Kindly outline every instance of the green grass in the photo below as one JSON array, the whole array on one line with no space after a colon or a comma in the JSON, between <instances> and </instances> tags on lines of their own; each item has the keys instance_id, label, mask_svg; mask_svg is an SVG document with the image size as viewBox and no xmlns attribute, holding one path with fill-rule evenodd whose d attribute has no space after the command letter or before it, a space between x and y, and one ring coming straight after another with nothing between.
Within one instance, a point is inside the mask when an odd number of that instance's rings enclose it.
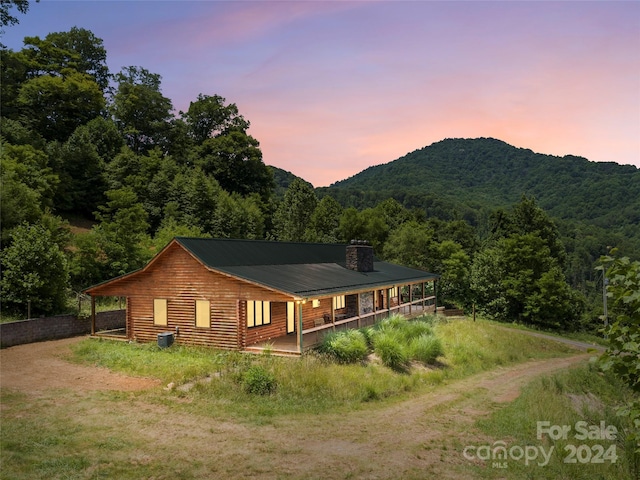
<instances>
[{"instance_id":1,"label":"green grass","mask_svg":"<svg viewBox=\"0 0 640 480\"><path fill-rule=\"evenodd\" d=\"M271 418L294 413L316 413L338 409L346 411L359 408L365 403L385 399L397 399L409 393L423 391L450 379L456 379L496 367L538 358L560 356L576 351L564 345L542 339L504 331L487 322L469 322L463 321L438 323L431 320L428 329L445 354L438 357L439 364L428 368L404 370L408 354L401 352L400 359L387 360L398 367L394 370L379 364L338 364L325 355L307 354L300 358L286 358L269 355L253 355L202 348L176 345L162 350L154 344L135 344L89 339L76 345L73 351L73 361L110 368L128 375L160 379L165 385L172 383L177 386L195 381L194 387L187 392L176 389L171 395L192 400L185 408L198 410L207 415L220 417L227 416L259 423ZM253 366L258 366L271 376L275 385L266 402L263 395L255 395L247 391L244 381L246 372ZM402 322L394 321L378 329L373 338L389 335L402 336L391 326ZM414 327L415 333L427 333L426 327ZM211 376L208 382L196 381ZM390 343L397 347L397 338Z\"/></svg>"},{"instance_id":2,"label":"green grass","mask_svg":"<svg viewBox=\"0 0 640 480\"><path fill-rule=\"evenodd\" d=\"M483 443L494 446L494 442L505 442L508 448L519 446L543 447L547 453L554 447L548 465L540 466L535 462L525 465L525 461L509 459L507 469L510 478L515 479L537 478L542 479L570 478L576 480L596 478L618 480L640 478L640 455L634 452L634 445L626 440L625 432L629 431L628 419L616 416L615 409L630 393L615 379L602 375L594 365L590 364L540 378L526 386L520 397L506 407L495 412L488 418L476 422L479 429L491 438ZM581 433L575 428L578 421L586 421L588 426L599 426L602 421L607 427L612 426L619 432L614 440L599 438L588 439L575 438ZM491 459L482 466L469 466L474 478L504 478L506 470L493 467ZM549 426L570 426L565 438L552 439L549 434L538 435L538 421L549 422ZM606 457L602 463L591 463L587 457L592 456L601 448L605 451L615 452L616 459ZM565 464L564 459L569 457L574 447L582 449L582 460Z\"/></svg>"},{"instance_id":3,"label":"green grass","mask_svg":"<svg viewBox=\"0 0 640 480\"><path fill-rule=\"evenodd\" d=\"M381 408L412 396L435 390L442 383L481 371L530 359L562 356L575 352L565 345L502 330L488 322L433 323L430 328L445 350L438 366L396 372L378 363L339 364L320 354L309 354L299 358L284 358L271 355L253 355L176 345L162 350L154 344L138 344L88 339L73 345L72 360L81 364L102 366L128 375L157 378L165 385L173 383L178 387L170 390L161 387L141 392L82 392L61 389L38 396L2 390L2 434L0 440L1 478L21 480L35 478L61 479L142 478L236 478L240 471L261 478L277 469L282 456L297 453L268 442L248 445L242 435L255 429L266 429L277 440L280 427L290 435L299 430L303 442L306 424L323 426L326 418L343 417L373 408ZM190 437L193 425L204 426L217 443L203 444L198 436ZM281 478L304 478L284 471ZM217 452L214 462L206 456L212 449ZM425 478L419 471L414 478ZM244 454L249 449L256 454Z\"/></svg>"},{"instance_id":4,"label":"green grass","mask_svg":"<svg viewBox=\"0 0 640 480\"><path fill-rule=\"evenodd\" d=\"M217 351L212 349L199 347L190 347L177 345L162 349L155 344L131 344L103 339L88 339L73 346L73 356L70 360L81 363L104 367L133 376L154 378L166 383L172 382L179 384L229 368L242 361L244 356L238 352Z\"/></svg>"}]
</instances>

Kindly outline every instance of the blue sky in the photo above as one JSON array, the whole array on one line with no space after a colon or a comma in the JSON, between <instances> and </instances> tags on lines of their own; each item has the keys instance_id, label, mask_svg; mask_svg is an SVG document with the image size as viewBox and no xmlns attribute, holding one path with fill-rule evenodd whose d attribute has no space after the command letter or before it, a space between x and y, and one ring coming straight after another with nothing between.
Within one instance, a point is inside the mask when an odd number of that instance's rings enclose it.
<instances>
[{"instance_id":1,"label":"blue sky","mask_svg":"<svg viewBox=\"0 0 640 480\"><path fill-rule=\"evenodd\" d=\"M640 2L587 2L381 1L377 2L311 1L69 1L45 0L33 4L17 26L7 27L2 42L15 50L22 47L22 38L78 27L88 29L105 42L110 70L115 73L125 66L138 65L162 76L162 93L172 100L176 111L186 109L199 93L220 95L236 105L251 125L249 132L260 142L265 163L289 170L319 186L329 185L373 165L385 163L444 138L493 137L537 152L556 155L575 154L596 161L609 161L640 166Z\"/></svg>"}]
</instances>

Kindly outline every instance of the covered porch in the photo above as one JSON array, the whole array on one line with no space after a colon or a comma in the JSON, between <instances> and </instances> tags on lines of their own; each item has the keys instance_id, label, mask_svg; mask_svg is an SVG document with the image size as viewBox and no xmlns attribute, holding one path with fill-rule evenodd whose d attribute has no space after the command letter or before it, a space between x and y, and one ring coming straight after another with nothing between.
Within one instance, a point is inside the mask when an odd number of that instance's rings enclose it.
<instances>
[{"instance_id":1,"label":"covered porch","mask_svg":"<svg viewBox=\"0 0 640 480\"><path fill-rule=\"evenodd\" d=\"M324 336L331 332L372 326L384 319L397 314L410 318L430 313L436 313L435 287L433 282L401 286L397 286L370 292L362 292L345 296L344 303L336 310L336 297L333 297L331 312L313 314L312 323L303 317L302 301L296 302L298 306L295 319L296 329L290 333L246 345L244 351L254 353L268 352L278 355L299 355L319 344Z\"/></svg>"}]
</instances>

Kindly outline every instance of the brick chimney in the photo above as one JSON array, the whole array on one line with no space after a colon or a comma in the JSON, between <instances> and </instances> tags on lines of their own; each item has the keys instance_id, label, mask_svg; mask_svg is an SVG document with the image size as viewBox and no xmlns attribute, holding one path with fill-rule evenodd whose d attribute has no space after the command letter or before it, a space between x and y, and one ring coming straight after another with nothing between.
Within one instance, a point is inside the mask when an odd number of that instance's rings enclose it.
<instances>
[{"instance_id":1,"label":"brick chimney","mask_svg":"<svg viewBox=\"0 0 640 480\"><path fill-rule=\"evenodd\" d=\"M373 247L368 244L368 242L361 240L351 240L350 245L347 245L346 250L346 268L352 270L360 272L372 272L373 270L374 257L373 252Z\"/></svg>"}]
</instances>

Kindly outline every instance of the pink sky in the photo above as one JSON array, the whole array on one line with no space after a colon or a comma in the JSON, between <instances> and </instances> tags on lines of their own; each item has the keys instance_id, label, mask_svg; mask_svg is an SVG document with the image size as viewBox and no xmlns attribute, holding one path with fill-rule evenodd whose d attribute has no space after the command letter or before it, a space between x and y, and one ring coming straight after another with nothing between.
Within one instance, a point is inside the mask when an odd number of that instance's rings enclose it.
<instances>
[{"instance_id":1,"label":"pink sky","mask_svg":"<svg viewBox=\"0 0 640 480\"><path fill-rule=\"evenodd\" d=\"M594 161L609 161L640 166L640 2L423 2L261 1L257 2L185 1L68 1L40 0L15 27L8 27L2 42L14 49L21 49L23 37L68 30L74 26L85 28L104 40L112 73L124 66L138 65L163 76L162 90L178 110L185 110L199 93L220 95L236 105L251 124L250 132L260 143L265 163L288 170L320 187L356 174L371 165L385 163L444 138L493 137L536 152L557 155L576 154Z\"/></svg>"}]
</instances>

